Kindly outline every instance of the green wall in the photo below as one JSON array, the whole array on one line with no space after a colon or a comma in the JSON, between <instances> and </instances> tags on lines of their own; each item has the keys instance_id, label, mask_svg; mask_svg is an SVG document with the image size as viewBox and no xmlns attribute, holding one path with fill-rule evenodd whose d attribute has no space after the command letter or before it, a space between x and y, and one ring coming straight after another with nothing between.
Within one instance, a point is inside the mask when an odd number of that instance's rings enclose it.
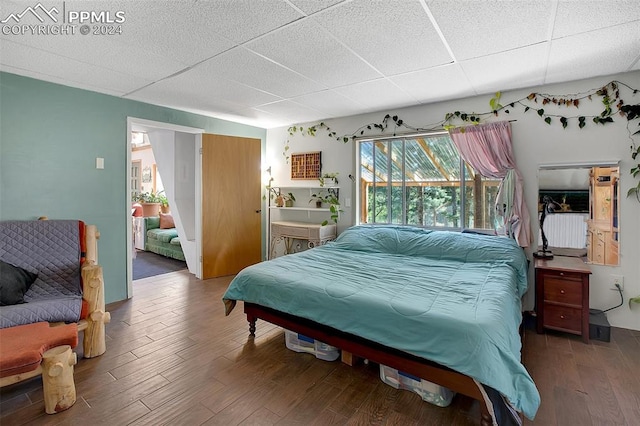
<instances>
[{"instance_id":1,"label":"green wall","mask_svg":"<svg viewBox=\"0 0 640 426\"><path fill-rule=\"evenodd\" d=\"M266 129L221 120L42 81L7 73L0 73L0 220L23 220L46 216L52 219L78 219L97 226L101 234L99 242L99 262L104 268L106 303L126 299L126 229L129 211L128 186L126 181L127 137L127 116L205 129L209 133L257 138L261 139L264 153ZM96 157L104 158L105 167L102 171L95 168Z\"/></svg>"}]
</instances>

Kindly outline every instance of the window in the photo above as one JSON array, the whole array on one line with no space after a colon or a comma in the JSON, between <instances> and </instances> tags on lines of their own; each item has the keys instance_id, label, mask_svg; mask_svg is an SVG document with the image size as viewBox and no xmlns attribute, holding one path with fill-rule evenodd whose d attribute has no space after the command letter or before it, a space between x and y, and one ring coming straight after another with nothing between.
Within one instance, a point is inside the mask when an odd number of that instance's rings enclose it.
<instances>
[{"instance_id":1,"label":"window","mask_svg":"<svg viewBox=\"0 0 640 426\"><path fill-rule=\"evenodd\" d=\"M362 140L358 142L359 180L359 222L370 224L394 224L424 227L459 229L467 228L484 229L495 229L495 217L494 206L500 180L483 177L461 159L452 140L446 132L428 135L372 140Z\"/></svg>"}]
</instances>

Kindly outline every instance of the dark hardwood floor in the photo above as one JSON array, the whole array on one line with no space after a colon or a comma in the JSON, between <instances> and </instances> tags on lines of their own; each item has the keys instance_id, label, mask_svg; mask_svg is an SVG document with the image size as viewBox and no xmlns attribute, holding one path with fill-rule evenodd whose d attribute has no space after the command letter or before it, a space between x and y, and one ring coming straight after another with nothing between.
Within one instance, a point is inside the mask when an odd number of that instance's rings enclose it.
<instances>
[{"instance_id":1,"label":"dark hardwood floor","mask_svg":"<svg viewBox=\"0 0 640 426\"><path fill-rule=\"evenodd\" d=\"M90 425L94 424L131 425L334 425L478 425L480 416L478 403L458 394L448 408L440 408L424 402L413 392L396 390L382 382L376 365L347 366L338 361L328 362L286 349L282 329L259 321L255 340L248 339L248 326L240 305L229 317L225 317L221 297L231 278L198 281L185 270L134 282L134 299L109 305L112 320L107 329L107 352L99 358L80 359L75 369L77 402L70 410L54 415L45 415L40 377L0 389L0 424L5 425ZM534 422L524 421L528 425L638 425L640 417L640 332L613 328L611 343L593 341L586 346L579 337L556 334L539 335L530 330L526 331L523 358L541 393L542 404ZM76 350L81 356L81 343Z\"/></svg>"}]
</instances>

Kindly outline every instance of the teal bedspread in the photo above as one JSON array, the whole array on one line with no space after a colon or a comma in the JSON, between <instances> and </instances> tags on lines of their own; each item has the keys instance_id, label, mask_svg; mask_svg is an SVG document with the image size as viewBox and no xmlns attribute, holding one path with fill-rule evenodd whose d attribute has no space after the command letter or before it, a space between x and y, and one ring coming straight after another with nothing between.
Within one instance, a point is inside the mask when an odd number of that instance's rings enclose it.
<instances>
[{"instance_id":1,"label":"teal bedspread","mask_svg":"<svg viewBox=\"0 0 640 426\"><path fill-rule=\"evenodd\" d=\"M518 329L521 319L521 298L527 289L527 260L521 248L509 238L402 227L356 226L346 230L332 243L299 253L285 256L248 267L234 278L223 297L229 313L234 301L242 300L308 319L445 365L499 391L519 410L532 420L540 403L539 394L530 376L520 361L521 344Z\"/></svg>"}]
</instances>

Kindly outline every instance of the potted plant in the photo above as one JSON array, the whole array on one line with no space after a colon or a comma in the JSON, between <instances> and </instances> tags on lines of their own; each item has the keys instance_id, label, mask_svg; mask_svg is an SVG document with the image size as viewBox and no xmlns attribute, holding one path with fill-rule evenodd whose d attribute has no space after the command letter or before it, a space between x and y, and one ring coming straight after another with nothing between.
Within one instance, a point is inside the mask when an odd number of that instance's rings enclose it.
<instances>
[{"instance_id":1,"label":"potted plant","mask_svg":"<svg viewBox=\"0 0 640 426\"><path fill-rule=\"evenodd\" d=\"M325 203L325 197L319 193L317 194L312 194L309 203L315 202L316 206L316 208L321 208L323 203L324 201Z\"/></svg>"},{"instance_id":2,"label":"potted plant","mask_svg":"<svg viewBox=\"0 0 640 426\"><path fill-rule=\"evenodd\" d=\"M132 201L139 203L142 207L142 213L143 217L151 217L158 216L159 214L161 203L160 197L153 191L149 192L141 192L133 193L132 197Z\"/></svg>"},{"instance_id":3,"label":"potted plant","mask_svg":"<svg viewBox=\"0 0 640 426\"><path fill-rule=\"evenodd\" d=\"M343 211L340 208L340 203L335 190L329 188L325 190L324 189L316 194L312 194L309 202L315 202L317 209L321 207L323 203L329 204L330 216L331 220L335 223L337 223L339 218L339 213ZM321 222L323 226L328 224L328 220Z\"/></svg>"},{"instance_id":4,"label":"potted plant","mask_svg":"<svg viewBox=\"0 0 640 426\"><path fill-rule=\"evenodd\" d=\"M294 194L290 192L282 196L284 199L285 207L293 207L294 200L295 202L296 200L294 195L292 195Z\"/></svg>"},{"instance_id":5,"label":"potted plant","mask_svg":"<svg viewBox=\"0 0 640 426\"><path fill-rule=\"evenodd\" d=\"M318 179L320 183L320 186L323 187L327 184L332 185L337 185L338 183L337 177L339 173L337 172L334 172L330 173L325 173L321 175Z\"/></svg>"},{"instance_id":6,"label":"potted plant","mask_svg":"<svg viewBox=\"0 0 640 426\"><path fill-rule=\"evenodd\" d=\"M163 189L163 191L158 192L157 196L159 200L160 204L160 211L165 214L170 213L170 210L168 200Z\"/></svg>"},{"instance_id":7,"label":"potted plant","mask_svg":"<svg viewBox=\"0 0 640 426\"><path fill-rule=\"evenodd\" d=\"M282 193L279 188L275 188L268 185L266 187L267 191L268 189L270 199L274 200L276 207L292 207L293 203L296 199L293 193L290 192L286 194Z\"/></svg>"}]
</instances>

